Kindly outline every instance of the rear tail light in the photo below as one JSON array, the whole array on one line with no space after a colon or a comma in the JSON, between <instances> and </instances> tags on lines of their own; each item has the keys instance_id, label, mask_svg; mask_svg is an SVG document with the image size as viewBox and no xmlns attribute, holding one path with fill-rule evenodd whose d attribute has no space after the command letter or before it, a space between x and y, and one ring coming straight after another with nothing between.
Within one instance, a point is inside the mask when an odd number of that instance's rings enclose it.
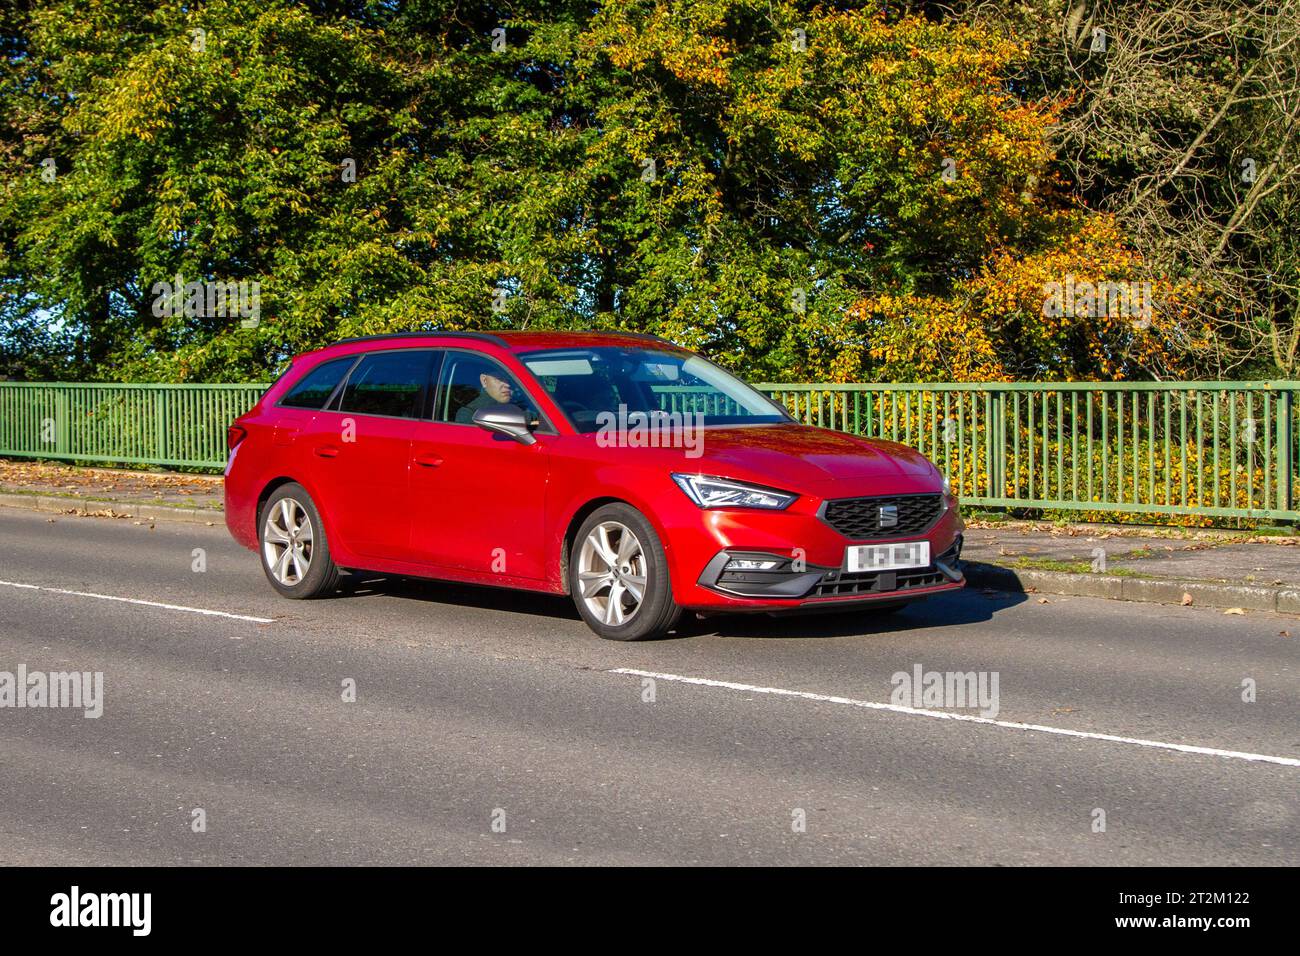
<instances>
[{"instance_id":1,"label":"rear tail light","mask_svg":"<svg viewBox=\"0 0 1300 956\"><path fill-rule=\"evenodd\" d=\"M247 429L237 424L228 427L227 438L228 450L234 450L239 443L247 436Z\"/></svg>"}]
</instances>

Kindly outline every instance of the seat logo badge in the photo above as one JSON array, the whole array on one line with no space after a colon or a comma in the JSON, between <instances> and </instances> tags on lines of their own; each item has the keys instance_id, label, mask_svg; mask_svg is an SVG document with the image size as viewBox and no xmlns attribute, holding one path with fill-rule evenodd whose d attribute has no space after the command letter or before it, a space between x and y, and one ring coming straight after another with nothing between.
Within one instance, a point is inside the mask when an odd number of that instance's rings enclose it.
<instances>
[{"instance_id":1,"label":"seat logo badge","mask_svg":"<svg viewBox=\"0 0 1300 956\"><path fill-rule=\"evenodd\" d=\"M898 509L896 505L881 505L878 511L878 526L882 528L896 527L898 523Z\"/></svg>"}]
</instances>

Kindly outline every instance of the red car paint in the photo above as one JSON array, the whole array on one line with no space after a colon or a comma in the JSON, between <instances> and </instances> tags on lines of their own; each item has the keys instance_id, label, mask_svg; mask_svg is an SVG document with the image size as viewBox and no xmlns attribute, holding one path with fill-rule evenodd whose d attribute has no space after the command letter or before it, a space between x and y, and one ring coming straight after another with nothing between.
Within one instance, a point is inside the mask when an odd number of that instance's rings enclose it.
<instances>
[{"instance_id":1,"label":"red car paint","mask_svg":"<svg viewBox=\"0 0 1300 956\"><path fill-rule=\"evenodd\" d=\"M599 333L507 332L478 337L426 333L343 342L296 358L289 369L232 428L232 450L225 474L226 523L237 542L257 551L259 506L277 485L291 479L306 488L320 512L335 563L342 567L567 594L564 569L573 533L594 505L618 499L640 510L658 533L668 559L673 599L695 610L772 611L917 597L962 587L959 572L903 590L794 597L743 596L700 581L711 561L726 549L801 557L809 568L842 569L850 544L927 540L931 555L957 557L962 527L956 499L946 493L939 471L920 452L900 444L792 423L707 428L700 458L686 459L681 448L601 447L593 433L580 433L520 359L537 350L613 346L687 353L668 343L639 336ZM277 403L305 374L332 358L393 349L468 349L501 362L522 386L556 433L538 432L532 445L505 440L481 428L450 423L284 407ZM833 499L941 494L941 514L919 534L854 539L840 533L818 514L824 503ZM684 471L733 479L798 494L797 500L780 511L698 507L670 477ZM348 418L355 422L355 441L340 440Z\"/></svg>"}]
</instances>

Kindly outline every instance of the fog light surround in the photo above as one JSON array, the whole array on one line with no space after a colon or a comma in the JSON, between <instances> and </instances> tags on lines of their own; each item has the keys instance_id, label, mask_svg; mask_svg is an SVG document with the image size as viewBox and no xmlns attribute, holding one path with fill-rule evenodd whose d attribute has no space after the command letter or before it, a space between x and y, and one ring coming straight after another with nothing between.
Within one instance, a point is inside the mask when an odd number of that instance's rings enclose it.
<instances>
[{"instance_id":1,"label":"fog light surround","mask_svg":"<svg viewBox=\"0 0 1300 956\"><path fill-rule=\"evenodd\" d=\"M763 571L774 570L782 566L786 562L776 559L734 558L727 562L723 569L725 571Z\"/></svg>"},{"instance_id":2,"label":"fog light surround","mask_svg":"<svg viewBox=\"0 0 1300 956\"><path fill-rule=\"evenodd\" d=\"M744 597L786 599L801 598L813 587L823 574L832 569L806 565L801 560L797 566L793 558L779 553L737 550L725 550L716 554L705 567L698 580L699 584L710 589Z\"/></svg>"}]
</instances>

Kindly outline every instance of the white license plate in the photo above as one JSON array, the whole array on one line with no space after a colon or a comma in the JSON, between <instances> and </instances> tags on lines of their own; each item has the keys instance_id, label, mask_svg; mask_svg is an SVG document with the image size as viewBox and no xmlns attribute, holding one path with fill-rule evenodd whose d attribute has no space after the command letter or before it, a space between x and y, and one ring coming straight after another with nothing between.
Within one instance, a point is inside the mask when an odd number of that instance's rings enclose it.
<instances>
[{"instance_id":1,"label":"white license plate","mask_svg":"<svg viewBox=\"0 0 1300 956\"><path fill-rule=\"evenodd\" d=\"M852 546L847 549L846 560L846 569L849 573L885 571L910 568L927 567L930 563L930 545L927 541L878 545Z\"/></svg>"}]
</instances>

